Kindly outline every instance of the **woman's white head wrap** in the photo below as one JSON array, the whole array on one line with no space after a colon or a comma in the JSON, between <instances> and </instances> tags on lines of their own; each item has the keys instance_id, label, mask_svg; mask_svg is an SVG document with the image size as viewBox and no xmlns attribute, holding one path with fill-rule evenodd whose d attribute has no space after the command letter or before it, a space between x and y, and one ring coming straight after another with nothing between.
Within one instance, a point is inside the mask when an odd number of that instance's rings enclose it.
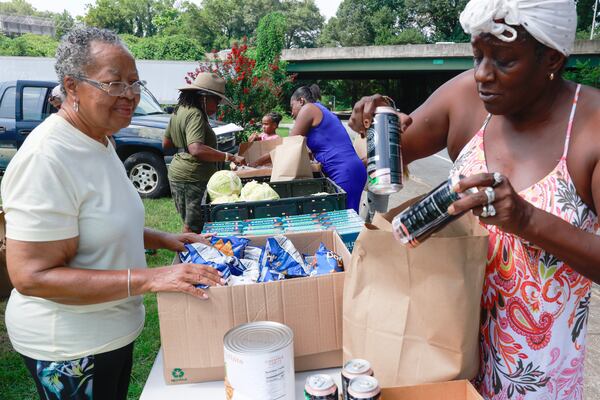
<instances>
[{"instance_id":1,"label":"woman's white head wrap","mask_svg":"<svg viewBox=\"0 0 600 400\"><path fill-rule=\"evenodd\" d=\"M557 50L567 57L572 51L575 38L577 23L576 6L574 0L471 0L460 15L460 22L465 32L473 36L483 33L489 33L506 42L512 42L517 38L517 32L510 25L516 26L520 25L532 35L536 40L549 47ZM504 22L495 22L503 19Z\"/></svg>"}]
</instances>

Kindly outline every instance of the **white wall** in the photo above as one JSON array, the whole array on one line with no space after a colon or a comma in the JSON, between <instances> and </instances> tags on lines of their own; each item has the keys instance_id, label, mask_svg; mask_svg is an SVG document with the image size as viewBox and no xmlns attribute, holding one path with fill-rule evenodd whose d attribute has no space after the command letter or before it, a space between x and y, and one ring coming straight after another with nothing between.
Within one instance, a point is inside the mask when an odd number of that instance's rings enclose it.
<instances>
[{"instance_id":1,"label":"white wall","mask_svg":"<svg viewBox=\"0 0 600 400\"><path fill-rule=\"evenodd\" d=\"M184 78L188 72L194 71L199 64L195 62L139 60L136 61L141 80L147 80L147 85L149 89L162 104L172 104L176 103L178 95L177 87L185 86L186 83ZM0 82L23 79L24 80L57 80L54 68L55 58L27 57L0 57Z\"/></svg>"}]
</instances>

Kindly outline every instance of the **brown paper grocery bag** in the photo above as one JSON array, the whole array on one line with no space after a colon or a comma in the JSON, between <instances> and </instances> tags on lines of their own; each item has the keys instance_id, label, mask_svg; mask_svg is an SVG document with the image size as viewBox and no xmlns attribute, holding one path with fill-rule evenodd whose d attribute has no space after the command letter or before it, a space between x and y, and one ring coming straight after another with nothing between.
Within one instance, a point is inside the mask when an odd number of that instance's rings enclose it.
<instances>
[{"instance_id":1,"label":"brown paper grocery bag","mask_svg":"<svg viewBox=\"0 0 600 400\"><path fill-rule=\"evenodd\" d=\"M353 252L351 264L346 270L343 304L343 343L344 359L361 358L369 360L377 378L382 386L401 386L473 378L477 373L479 362L479 336L480 304L487 252L488 234L470 212L414 249L405 247L395 240L391 232L391 220L402 207L383 215L377 215L372 225L368 225L357 238Z\"/></svg>"},{"instance_id":2,"label":"brown paper grocery bag","mask_svg":"<svg viewBox=\"0 0 600 400\"><path fill-rule=\"evenodd\" d=\"M271 177L271 182L284 181L307 178L312 178L313 176L308 149L306 146L306 138L302 136L293 136L284 138L282 143L270 152L273 166Z\"/></svg>"}]
</instances>

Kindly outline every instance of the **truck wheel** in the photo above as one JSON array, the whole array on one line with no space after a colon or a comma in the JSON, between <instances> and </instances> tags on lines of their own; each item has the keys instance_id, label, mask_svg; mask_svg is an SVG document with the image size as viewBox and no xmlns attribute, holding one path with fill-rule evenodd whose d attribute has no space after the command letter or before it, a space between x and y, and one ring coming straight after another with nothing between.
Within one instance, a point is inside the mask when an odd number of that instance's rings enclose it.
<instances>
[{"instance_id":1,"label":"truck wheel","mask_svg":"<svg viewBox=\"0 0 600 400\"><path fill-rule=\"evenodd\" d=\"M166 166L163 159L157 155L150 152L139 152L131 155L123 162L126 169L127 175L142 198L158 198L168 195L169 191L169 186Z\"/></svg>"}]
</instances>

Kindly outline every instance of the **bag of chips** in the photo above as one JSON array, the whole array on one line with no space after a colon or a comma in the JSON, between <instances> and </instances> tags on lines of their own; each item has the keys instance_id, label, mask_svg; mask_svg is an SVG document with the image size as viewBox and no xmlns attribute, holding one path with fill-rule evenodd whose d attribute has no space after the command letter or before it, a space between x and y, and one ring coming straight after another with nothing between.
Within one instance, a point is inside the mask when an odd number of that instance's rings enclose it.
<instances>
[{"instance_id":1,"label":"bag of chips","mask_svg":"<svg viewBox=\"0 0 600 400\"><path fill-rule=\"evenodd\" d=\"M239 276L243 274L245 267L237 258L226 256L214 247L201 243L195 243L191 244L185 244L186 252L180 252L180 258L183 263L191 263L209 265L223 273L222 278L227 281L232 274ZM196 287L205 289L209 287L203 284L199 284Z\"/></svg>"},{"instance_id":2,"label":"bag of chips","mask_svg":"<svg viewBox=\"0 0 600 400\"><path fill-rule=\"evenodd\" d=\"M308 272L310 276L320 275L337 272L344 272L343 259L336 253L327 249L325 245L321 243L314 256L305 256L305 261L308 266Z\"/></svg>"},{"instance_id":3,"label":"bag of chips","mask_svg":"<svg viewBox=\"0 0 600 400\"><path fill-rule=\"evenodd\" d=\"M294 246L291 241L281 234L272 238L268 238L260 262L260 276L258 282L265 282L271 280L281 280L281 275L285 278L301 277L308 276L307 267L302 256Z\"/></svg>"},{"instance_id":4,"label":"bag of chips","mask_svg":"<svg viewBox=\"0 0 600 400\"><path fill-rule=\"evenodd\" d=\"M222 253L227 256L234 256L238 258L244 258L244 251L250 240L245 238L234 236L227 237L221 236L212 236L211 239L211 244Z\"/></svg>"}]
</instances>

